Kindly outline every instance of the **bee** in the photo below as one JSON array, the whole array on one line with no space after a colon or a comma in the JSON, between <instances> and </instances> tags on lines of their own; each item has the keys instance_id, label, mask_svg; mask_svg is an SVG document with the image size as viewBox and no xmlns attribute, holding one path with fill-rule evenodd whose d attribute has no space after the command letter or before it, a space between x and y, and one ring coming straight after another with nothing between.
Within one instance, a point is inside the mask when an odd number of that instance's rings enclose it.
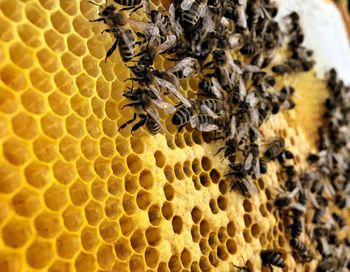
<instances>
[{"instance_id":1,"label":"bee","mask_svg":"<svg viewBox=\"0 0 350 272\"><path fill-rule=\"evenodd\" d=\"M321 254L323 258L327 258L331 256L332 255L331 252L330 246L328 244L325 238L326 237L321 237L324 235L319 235L317 236L316 237L317 244L316 248L320 254ZM326 230L327 234L330 231ZM319 232L318 230L317 232Z\"/></svg>"},{"instance_id":2,"label":"bee","mask_svg":"<svg viewBox=\"0 0 350 272\"><path fill-rule=\"evenodd\" d=\"M98 22L102 21L110 27L102 32L113 33L116 39L111 48L107 51L105 61L109 58L118 46L119 48L120 55L124 62L126 62L132 59L134 55L135 47L136 44L133 34L131 30L126 28L127 21L121 13L116 10L115 6L111 5L108 5L104 7L93 2L89 2L97 6L102 10L97 14L101 17L94 20L90 20L90 22Z\"/></svg>"},{"instance_id":3,"label":"bee","mask_svg":"<svg viewBox=\"0 0 350 272\"><path fill-rule=\"evenodd\" d=\"M249 56L254 56L260 52L262 48L261 40L257 39L257 40L250 37L246 37L245 40L243 47L239 50L242 54L251 57Z\"/></svg>"},{"instance_id":4,"label":"bee","mask_svg":"<svg viewBox=\"0 0 350 272\"><path fill-rule=\"evenodd\" d=\"M281 154L284 149L285 143L283 139L282 138L278 138L278 139L272 141L268 146L264 153L265 158L268 160L272 160L276 158Z\"/></svg>"},{"instance_id":5,"label":"bee","mask_svg":"<svg viewBox=\"0 0 350 272\"><path fill-rule=\"evenodd\" d=\"M278 266L276 267L284 268L285 266L285 262L282 253L278 251L270 249L266 250L261 251L260 256L262 261L262 265L264 266L268 266L269 267L272 272L273 270L272 266Z\"/></svg>"},{"instance_id":6,"label":"bee","mask_svg":"<svg viewBox=\"0 0 350 272\"><path fill-rule=\"evenodd\" d=\"M297 186L293 191L289 192L286 194L278 197L274 199L274 204L277 208L282 209L290 205L293 201L293 197L299 192L299 188Z\"/></svg>"},{"instance_id":7,"label":"bee","mask_svg":"<svg viewBox=\"0 0 350 272\"><path fill-rule=\"evenodd\" d=\"M234 62L229 54L225 50L221 49L217 49L212 52L213 57L213 61L206 63L203 67L208 67L212 64L214 64L214 70L215 68L214 74L210 74L206 76L212 76L216 78L224 90L231 90L236 84L238 81L238 87L240 92L245 94L246 92L245 86L243 81L239 75L242 74L240 67ZM243 96L243 94L240 95Z\"/></svg>"},{"instance_id":8,"label":"bee","mask_svg":"<svg viewBox=\"0 0 350 272\"><path fill-rule=\"evenodd\" d=\"M272 66L271 70L275 73L279 75L284 75L290 73L291 71L290 67L286 64L280 64Z\"/></svg>"},{"instance_id":9,"label":"bee","mask_svg":"<svg viewBox=\"0 0 350 272\"><path fill-rule=\"evenodd\" d=\"M159 101L163 100L160 95L160 87L161 87L175 95L182 103L188 107L191 107L191 104L189 100L183 96L179 90L180 89L180 85L177 78L173 74L156 70L152 70L148 67L144 66L137 65L129 67L134 74L135 74L136 78L134 77L125 80L131 80L139 82L141 86L145 86L152 91Z\"/></svg>"},{"instance_id":10,"label":"bee","mask_svg":"<svg viewBox=\"0 0 350 272\"><path fill-rule=\"evenodd\" d=\"M232 183L231 190L233 190L237 185L244 197L255 195L259 192L256 186L253 182L248 180L247 176L248 176L247 172L244 168L242 164L243 163L231 163L230 166L232 172L231 172L225 175L228 176L232 175L236 177L236 182Z\"/></svg>"},{"instance_id":11,"label":"bee","mask_svg":"<svg viewBox=\"0 0 350 272\"><path fill-rule=\"evenodd\" d=\"M192 102L191 106L193 105L194 108L190 108L185 105L183 105L177 109L172 118L172 123L177 126L179 126L179 132L185 126L190 123L193 128L196 128L203 132L207 132L215 130L219 128L215 119L217 118L216 113L222 111L222 105L220 100L214 99L208 99L204 100L197 100Z\"/></svg>"},{"instance_id":12,"label":"bee","mask_svg":"<svg viewBox=\"0 0 350 272\"><path fill-rule=\"evenodd\" d=\"M137 89L128 89L130 90L122 95L134 102L124 105L122 108L133 106L137 109L141 110L142 112L138 114L135 113L133 118L121 125L119 129L120 130L124 128L128 125L132 123L136 120L137 116L142 120L137 123L132 127L131 131L132 135L137 130L144 125L146 125L147 129L154 135L160 132L160 130L167 132L166 130L160 122L158 112L154 109L153 105L160 108L164 110L170 114L175 112L175 107L170 104L163 101L159 101L154 97L152 97L152 94L147 92L147 90Z\"/></svg>"},{"instance_id":13,"label":"bee","mask_svg":"<svg viewBox=\"0 0 350 272\"><path fill-rule=\"evenodd\" d=\"M320 208L315 207L314 215L312 221L313 224L317 224L320 223L321 220L324 214L324 210Z\"/></svg>"}]
</instances>

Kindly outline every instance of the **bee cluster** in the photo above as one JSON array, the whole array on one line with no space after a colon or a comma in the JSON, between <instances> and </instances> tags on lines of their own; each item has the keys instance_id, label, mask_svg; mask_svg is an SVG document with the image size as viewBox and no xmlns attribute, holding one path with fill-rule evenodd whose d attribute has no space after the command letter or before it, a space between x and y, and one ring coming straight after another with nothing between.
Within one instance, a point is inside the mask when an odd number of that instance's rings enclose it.
<instances>
[{"instance_id":1,"label":"bee cluster","mask_svg":"<svg viewBox=\"0 0 350 272\"><path fill-rule=\"evenodd\" d=\"M318 128L318 154L311 153L307 158L310 168L299 175L292 164L286 165L280 160L287 178L284 186L286 191L278 196L274 201L275 206L286 220L289 229L290 243L295 261L303 263L309 262L316 258L313 252L319 254L317 271L350 271L350 241L347 235L347 229L346 220L341 214L343 210L349 208L348 197L350 190L349 180L350 176L349 155L349 126L349 102L350 88L344 85L343 81L338 79L336 71L332 69L328 74L327 85L331 96L325 100L324 126ZM315 241L307 246L302 240Z\"/></svg>"},{"instance_id":2,"label":"bee cluster","mask_svg":"<svg viewBox=\"0 0 350 272\"><path fill-rule=\"evenodd\" d=\"M132 86L122 94L131 102L122 107L135 107L134 117L120 126L119 131L138 120L131 128L132 133L145 125L151 134L168 131L160 119L160 110L170 115L172 124L178 127L179 132L187 125L202 132L209 132L212 140L224 142L218 153L223 151L231 170L227 175L233 178L231 189L238 188L244 196L250 196L258 191L252 180L267 172L267 162L274 160L281 164L286 179L284 192L275 199L274 204L290 222L290 244L297 262L310 262L315 256L300 237L305 234L305 223L312 220L313 228L307 232L311 238L317 240L317 249L324 258L319 264L319 271L332 271L322 268L327 266L330 260L348 252L347 243L337 240L336 228L344 228L344 219L335 211L325 223L323 219L330 197L341 209L348 205L344 193L350 191L346 181L350 171L346 154L348 139L346 125L347 107L337 107L339 101L349 99L347 89L336 77L335 71L330 72L328 84L334 96L326 101L328 122L327 131L320 127L320 154L308 156L315 170L299 175L292 163L293 153L285 149L283 138L272 139L263 149L260 144L262 136L258 130L265 120L285 109L292 109L296 106L293 100L294 88L288 85L276 90L276 77L303 71L309 71L313 66L312 51L302 46L304 38L297 13L293 12L284 18L284 25L280 26L274 19L279 10L273 1L265 0L174 0L167 11L154 10L148 0L114 0L113 4L98 5L100 9L97 20L107 24L105 32L114 34L115 41L106 54L106 61L118 47L122 60L130 64ZM284 267L283 253L269 249L261 252L262 265ZM199 80L197 98L188 98L182 93L180 81L193 78ZM166 71L155 67L156 59L160 56L175 63ZM279 64L273 63L277 52L283 45L287 48L287 59ZM146 14L147 22L132 18L132 14L141 8ZM315 212L313 218L309 219L305 211L308 204L313 206ZM178 104L170 103L177 98Z\"/></svg>"}]
</instances>

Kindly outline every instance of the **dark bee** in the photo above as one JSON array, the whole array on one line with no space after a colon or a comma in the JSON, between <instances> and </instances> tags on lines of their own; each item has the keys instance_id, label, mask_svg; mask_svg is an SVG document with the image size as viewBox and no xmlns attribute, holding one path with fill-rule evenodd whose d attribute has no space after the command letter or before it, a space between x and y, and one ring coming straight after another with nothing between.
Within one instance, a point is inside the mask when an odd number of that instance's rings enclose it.
<instances>
[{"instance_id":1,"label":"dark bee","mask_svg":"<svg viewBox=\"0 0 350 272\"><path fill-rule=\"evenodd\" d=\"M279 75L284 75L290 73L291 71L290 67L286 64L280 64L272 66L271 70L275 73Z\"/></svg>"},{"instance_id":2,"label":"dark bee","mask_svg":"<svg viewBox=\"0 0 350 272\"><path fill-rule=\"evenodd\" d=\"M103 32L113 33L116 39L111 48L107 51L106 56L106 61L112 54L116 49L119 45L119 51L122 58L124 62L126 62L132 59L134 55L135 47L135 40L133 34L131 30L125 28L127 21L121 13L116 10L115 6L111 5L104 6L98 5L100 9L102 9L99 13L100 18L94 20L90 20L90 22L97 22L102 21L110 27Z\"/></svg>"},{"instance_id":3,"label":"dark bee","mask_svg":"<svg viewBox=\"0 0 350 272\"><path fill-rule=\"evenodd\" d=\"M240 50L240 52L244 55L249 56L253 56L257 54L261 49L261 43L259 40L255 40L251 38L246 38L246 40L243 47Z\"/></svg>"},{"instance_id":4,"label":"dark bee","mask_svg":"<svg viewBox=\"0 0 350 272\"><path fill-rule=\"evenodd\" d=\"M260 256L262 261L262 265L264 266L268 266L269 267L272 272L273 270L272 266L276 266L282 268L286 267L285 266L285 262L283 256L283 255L281 252L270 249L269 250L265 250L261 251Z\"/></svg>"},{"instance_id":5,"label":"dark bee","mask_svg":"<svg viewBox=\"0 0 350 272\"><path fill-rule=\"evenodd\" d=\"M270 143L267 148L264 154L265 158L269 160L272 160L278 157L282 152L285 144L283 139L282 138L278 138Z\"/></svg>"},{"instance_id":6,"label":"dark bee","mask_svg":"<svg viewBox=\"0 0 350 272\"><path fill-rule=\"evenodd\" d=\"M121 109L132 106L142 111L141 113L137 114L135 113L133 118L120 126L119 130L123 129L128 125L132 123L136 120L137 116L142 120L137 123L132 127L131 131L132 135L137 130L144 125L146 125L147 129L154 135L160 132L160 130L166 131L166 129L162 126L160 122L158 113L155 109L156 106L163 109L169 113L174 113L175 109L172 105L162 101L158 101L153 95L152 93L146 90L138 89L131 89L122 95L134 102L124 105Z\"/></svg>"},{"instance_id":7,"label":"dark bee","mask_svg":"<svg viewBox=\"0 0 350 272\"><path fill-rule=\"evenodd\" d=\"M333 211L332 216L337 223L340 229L344 227L345 225L345 219L339 214L335 212L334 213Z\"/></svg>"},{"instance_id":8,"label":"dark bee","mask_svg":"<svg viewBox=\"0 0 350 272\"><path fill-rule=\"evenodd\" d=\"M237 186L245 197L257 194L258 190L254 183L253 182L248 180L247 177L247 171L246 171L241 163L232 163L231 162L230 167L232 171L228 174L225 175L227 176L232 175L236 177L236 181L232 183L231 190L232 190Z\"/></svg>"}]
</instances>

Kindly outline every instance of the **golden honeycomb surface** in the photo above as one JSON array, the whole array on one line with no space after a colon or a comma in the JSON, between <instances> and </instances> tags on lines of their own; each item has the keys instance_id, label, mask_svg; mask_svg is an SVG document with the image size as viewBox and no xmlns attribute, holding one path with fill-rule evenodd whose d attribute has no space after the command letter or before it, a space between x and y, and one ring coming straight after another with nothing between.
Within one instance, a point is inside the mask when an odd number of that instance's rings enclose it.
<instances>
[{"instance_id":1,"label":"golden honeycomb surface","mask_svg":"<svg viewBox=\"0 0 350 272\"><path fill-rule=\"evenodd\" d=\"M133 116L133 108L121 109L127 102L122 95L127 86L124 80L131 75L116 51L106 63L105 54L114 41L110 35L102 34L103 24L88 22L97 17L98 8L85 0L0 0L0 249L0 272L31 271L160 271L235 271L231 263L241 266L245 263L254 271L261 271L260 250L268 248L282 248L290 252L289 243L284 234L284 226L274 210L272 199L278 194L279 180L277 165L269 163L269 173L256 182L260 192L257 196L246 198L236 192L230 192L229 183L224 176L228 171L228 163L221 154L213 156L223 143L209 143L205 135L188 128L179 134L166 115L162 116L169 134L152 136L144 129L140 129L133 137L130 133L130 126L118 132L118 127ZM297 89L296 110L272 117L264 126L262 132L265 138L280 136L286 138L286 146L296 154L295 162L300 170L305 163L305 155L315 148L314 140L323 101L326 96L325 85L311 72L279 80L294 82ZM180 83L189 96L194 95L198 81L193 79ZM284 271L292 271L296 266L292 257L288 254ZM169 65L160 58L156 65L163 67ZM315 260L305 270L314 267ZM162 6L160 2L154 1L155 6Z\"/></svg>"}]
</instances>

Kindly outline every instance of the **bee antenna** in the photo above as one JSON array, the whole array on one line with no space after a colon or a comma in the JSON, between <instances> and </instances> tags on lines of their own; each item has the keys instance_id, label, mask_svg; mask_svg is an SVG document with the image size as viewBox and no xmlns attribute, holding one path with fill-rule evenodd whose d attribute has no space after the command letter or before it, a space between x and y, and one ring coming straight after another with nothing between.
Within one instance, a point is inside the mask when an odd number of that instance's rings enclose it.
<instances>
[{"instance_id":1,"label":"bee antenna","mask_svg":"<svg viewBox=\"0 0 350 272\"><path fill-rule=\"evenodd\" d=\"M98 4L93 1L89 0L88 3L92 4L99 7L99 8L103 8L102 5Z\"/></svg>"}]
</instances>

